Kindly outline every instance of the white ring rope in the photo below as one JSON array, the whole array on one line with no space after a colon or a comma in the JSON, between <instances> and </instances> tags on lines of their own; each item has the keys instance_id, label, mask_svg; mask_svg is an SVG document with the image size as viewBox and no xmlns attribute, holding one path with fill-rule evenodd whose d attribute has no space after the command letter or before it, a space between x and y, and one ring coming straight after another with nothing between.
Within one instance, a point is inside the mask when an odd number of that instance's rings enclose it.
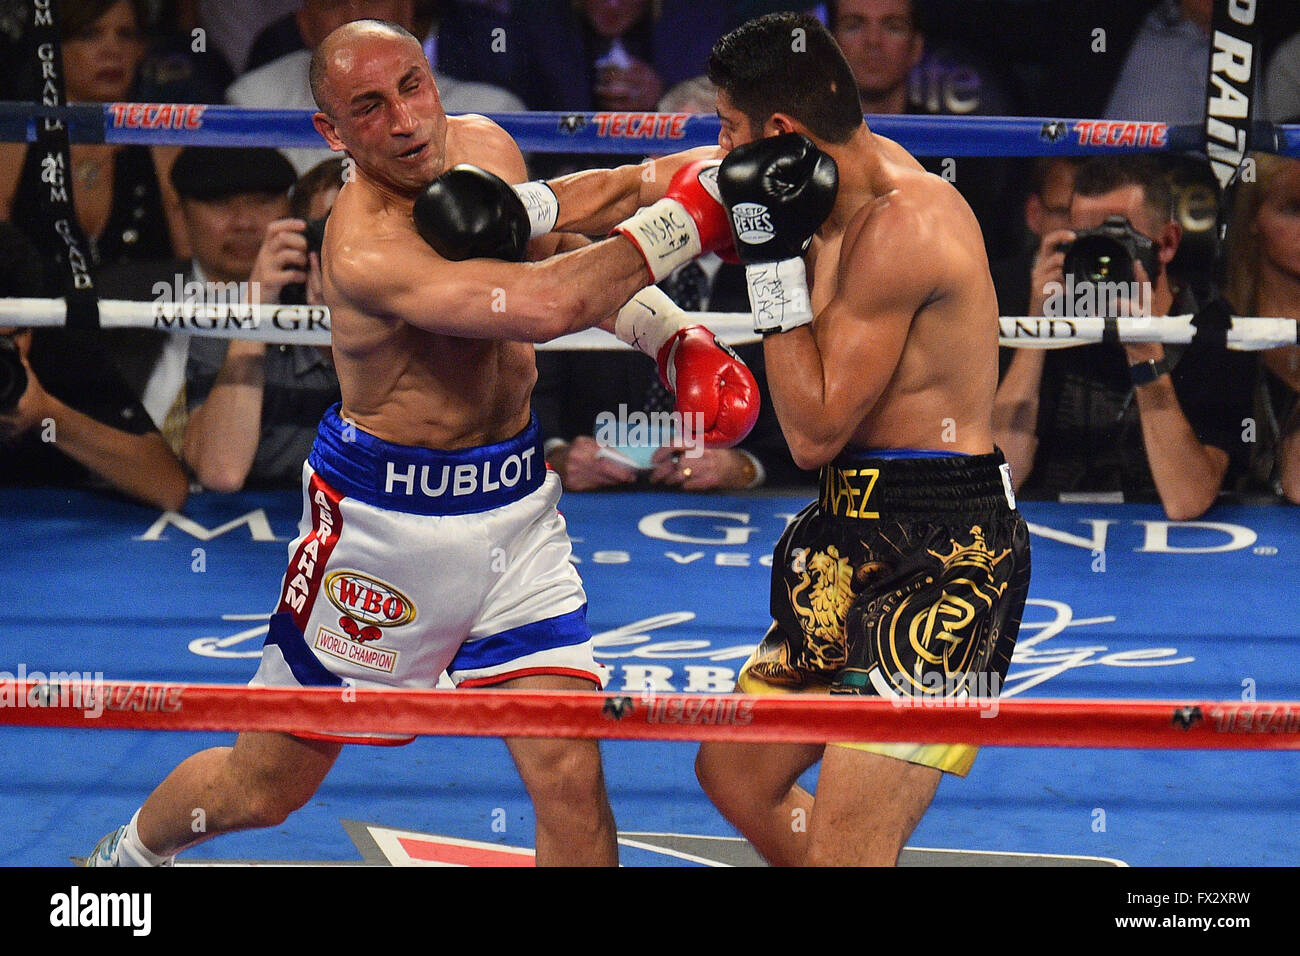
<instances>
[{"instance_id":1,"label":"white ring rope","mask_svg":"<svg viewBox=\"0 0 1300 956\"><path fill-rule=\"evenodd\" d=\"M220 338L237 338L277 344L330 345L329 310L322 306L290 305L206 305L102 299L98 304L101 329L142 328ZM1173 345L1190 343L1196 332L1192 314L1157 317L1134 317L1111 319L1088 317L1000 317L1000 344L1004 346L1050 349L1102 342L1111 328L1120 342L1157 342ZM1244 352L1300 344L1300 327L1295 319L1270 317L1233 317L1227 333L1226 347ZM62 298L0 298L0 326L37 327L63 327L66 323L66 305ZM715 333L720 340L732 346L759 341L748 313L699 312L697 320ZM612 336L595 328L537 345L540 350L603 350L628 348Z\"/></svg>"}]
</instances>

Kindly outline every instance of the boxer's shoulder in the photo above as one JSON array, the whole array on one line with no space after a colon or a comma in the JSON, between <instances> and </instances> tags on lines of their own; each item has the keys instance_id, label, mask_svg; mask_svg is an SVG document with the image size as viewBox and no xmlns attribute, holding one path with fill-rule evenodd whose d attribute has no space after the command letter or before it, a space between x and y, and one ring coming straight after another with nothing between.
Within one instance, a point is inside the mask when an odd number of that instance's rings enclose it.
<instances>
[{"instance_id":1,"label":"boxer's shoulder","mask_svg":"<svg viewBox=\"0 0 1300 956\"><path fill-rule=\"evenodd\" d=\"M490 171L511 183L523 182L528 176L521 151L509 133L488 117L478 114L449 115L446 145L446 168L462 163L468 163Z\"/></svg>"}]
</instances>

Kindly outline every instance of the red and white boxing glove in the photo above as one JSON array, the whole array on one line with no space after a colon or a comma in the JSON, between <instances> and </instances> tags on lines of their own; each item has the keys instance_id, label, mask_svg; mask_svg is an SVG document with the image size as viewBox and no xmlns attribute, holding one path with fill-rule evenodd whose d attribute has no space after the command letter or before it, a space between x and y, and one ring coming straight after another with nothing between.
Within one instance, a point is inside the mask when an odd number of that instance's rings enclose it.
<instances>
[{"instance_id":1,"label":"red and white boxing glove","mask_svg":"<svg viewBox=\"0 0 1300 956\"><path fill-rule=\"evenodd\" d=\"M730 347L718 341L712 332L698 324L657 287L642 288L619 312L616 323L616 337L656 360L662 384L676 395L675 410L683 416L683 423L702 423L703 441L707 447L729 448L744 439L754 427L760 408L760 392L752 372Z\"/></svg>"},{"instance_id":2,"label":"red and white boxing glove","mask_svg":"<svg viewBox=\"0 0 1300 956\"><path fill-rule=\"evenodd\" d=\"M613 233L623 235L635 244L647 264L655 283L659 282L676 269L705 252L717 251L726 258L734 255L729 219L716 185L719 160L699 160L681 167L669 182L665 198L640 210L614 228Z\"/></svg>"}]
</instances>

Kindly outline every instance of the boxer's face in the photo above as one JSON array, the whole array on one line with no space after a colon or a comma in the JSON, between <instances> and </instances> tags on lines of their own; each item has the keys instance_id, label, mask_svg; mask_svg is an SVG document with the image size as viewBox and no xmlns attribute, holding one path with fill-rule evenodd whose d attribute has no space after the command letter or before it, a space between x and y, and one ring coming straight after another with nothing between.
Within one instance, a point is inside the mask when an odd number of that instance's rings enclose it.
<instances>
[{"instance_id":1,"label":"boxer's face","mask_svg":"<svg viewBox=\"0 0 1300 956\"><path fill-rule=\"evenodd\" d=\"M327 84L332 116L316 113L316 125L332 147L346 149L361 170L376 181L405 193L416 193L444 171L447 121L430 67L418 43L383 31L372 31L339 48L328 61Z\"/></svg>"},{"instance_id":2,"label":"boxer's face","mask_svg":"<svg viewBox=\"0 0 1300 956\"><path fill-rule=\"evenodd\" d=\"M1300 277L1300 162L1288 161L1283 169L1274 176L1255 219L1254 228L1259 237L1263 265L1270 266L1293 277Z\"/></svg>"},{"instance_id":3,"label":"boxer's face","mask_svg":"<svg viewBox=\"0 0 1300 956\"><path fill-rule=\"evenodd\" d=\"M719 146L728 152L737 147L753 141L762 135L762 130L756 128L748 116L733 105L724 90L718 90L715 96L716 111L720 121Z\"/></svg>"}]
</instances>

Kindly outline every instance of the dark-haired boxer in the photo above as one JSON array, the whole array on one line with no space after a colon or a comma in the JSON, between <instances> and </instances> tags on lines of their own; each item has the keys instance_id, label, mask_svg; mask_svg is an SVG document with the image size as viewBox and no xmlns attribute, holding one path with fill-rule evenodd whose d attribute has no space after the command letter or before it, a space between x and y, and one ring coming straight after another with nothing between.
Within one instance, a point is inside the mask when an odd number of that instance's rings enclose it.
<instances>
[{"instance_id":1,"label":"dark-haired boxer","mask_svg":"<svg viewBox=\"0 0 1300 956\"><path fill-rule=\"evenodd\" d=\"M903 148L867 129L851 70L833 40L815 18L790 14L752 20L716 43L710 61L726 155L717 182L731 215L737 254L746 264L755 329L761 333L774 408L797 464L821 468L821 497L797 516L778 543L772 566L772 627L740 673L737 690L749 693L857 694L895 698L903 704L995 694L1009 664L1029 581L1029 549L1025 523L1015 508L1004 460L992 443L991 414L997 378L998 311L978 223L961 196L945 181L926 172ZM696 771L709 797L771 862L785 864L892 864L931 800L943 772L965 774L975 753L967 746L899 744L770 745L709 743L701 746ZM815 799L795 781L821 759Z\"/></svg>"},{"instance_id":2,"label":"dark-haired boxer","mask_svg":"<svg viewBox=\"0 0 1300 956\"><path fill-rule=\"evenodd\" d=\"M657 359L683 413L703 415L703 441L727 444L741 439L756 417L757 387L745 366L655 292L632 294L699 253L730 242L725 212L686 155L645 166L579 176L575 182L513 190L525 177L523 158L511 138L484 117L446 117L419 41L392 24L360 20L334 31L315 51L311 73L318 130L335 150L347 150L353 170L329 217L322 252L323 295L329 308L342 405L326 415L304 471L304 512L254 685L432 688L444 670L458 686L591 691L603 684L586 621L586 600L557 503L560 479L548 471L528 398L536 377L532 343L600 324ZM298 734L243 733L232 748L213 748L187 759L153 792L131 822L103 839L88 862L94 865L158 865L199 840L227 831L277 824L314 794L348 738L306 732ZM506 741L535 807L538 864L616 864L615 830L595 741L520 739ZM593 234L616 224L618 236L598 243L546 234L553 225ZM194 807L204 809L207 830L196 835L191 826ZM370 734L363 742L401 742Z\"/></svg>"}]
</instances>

